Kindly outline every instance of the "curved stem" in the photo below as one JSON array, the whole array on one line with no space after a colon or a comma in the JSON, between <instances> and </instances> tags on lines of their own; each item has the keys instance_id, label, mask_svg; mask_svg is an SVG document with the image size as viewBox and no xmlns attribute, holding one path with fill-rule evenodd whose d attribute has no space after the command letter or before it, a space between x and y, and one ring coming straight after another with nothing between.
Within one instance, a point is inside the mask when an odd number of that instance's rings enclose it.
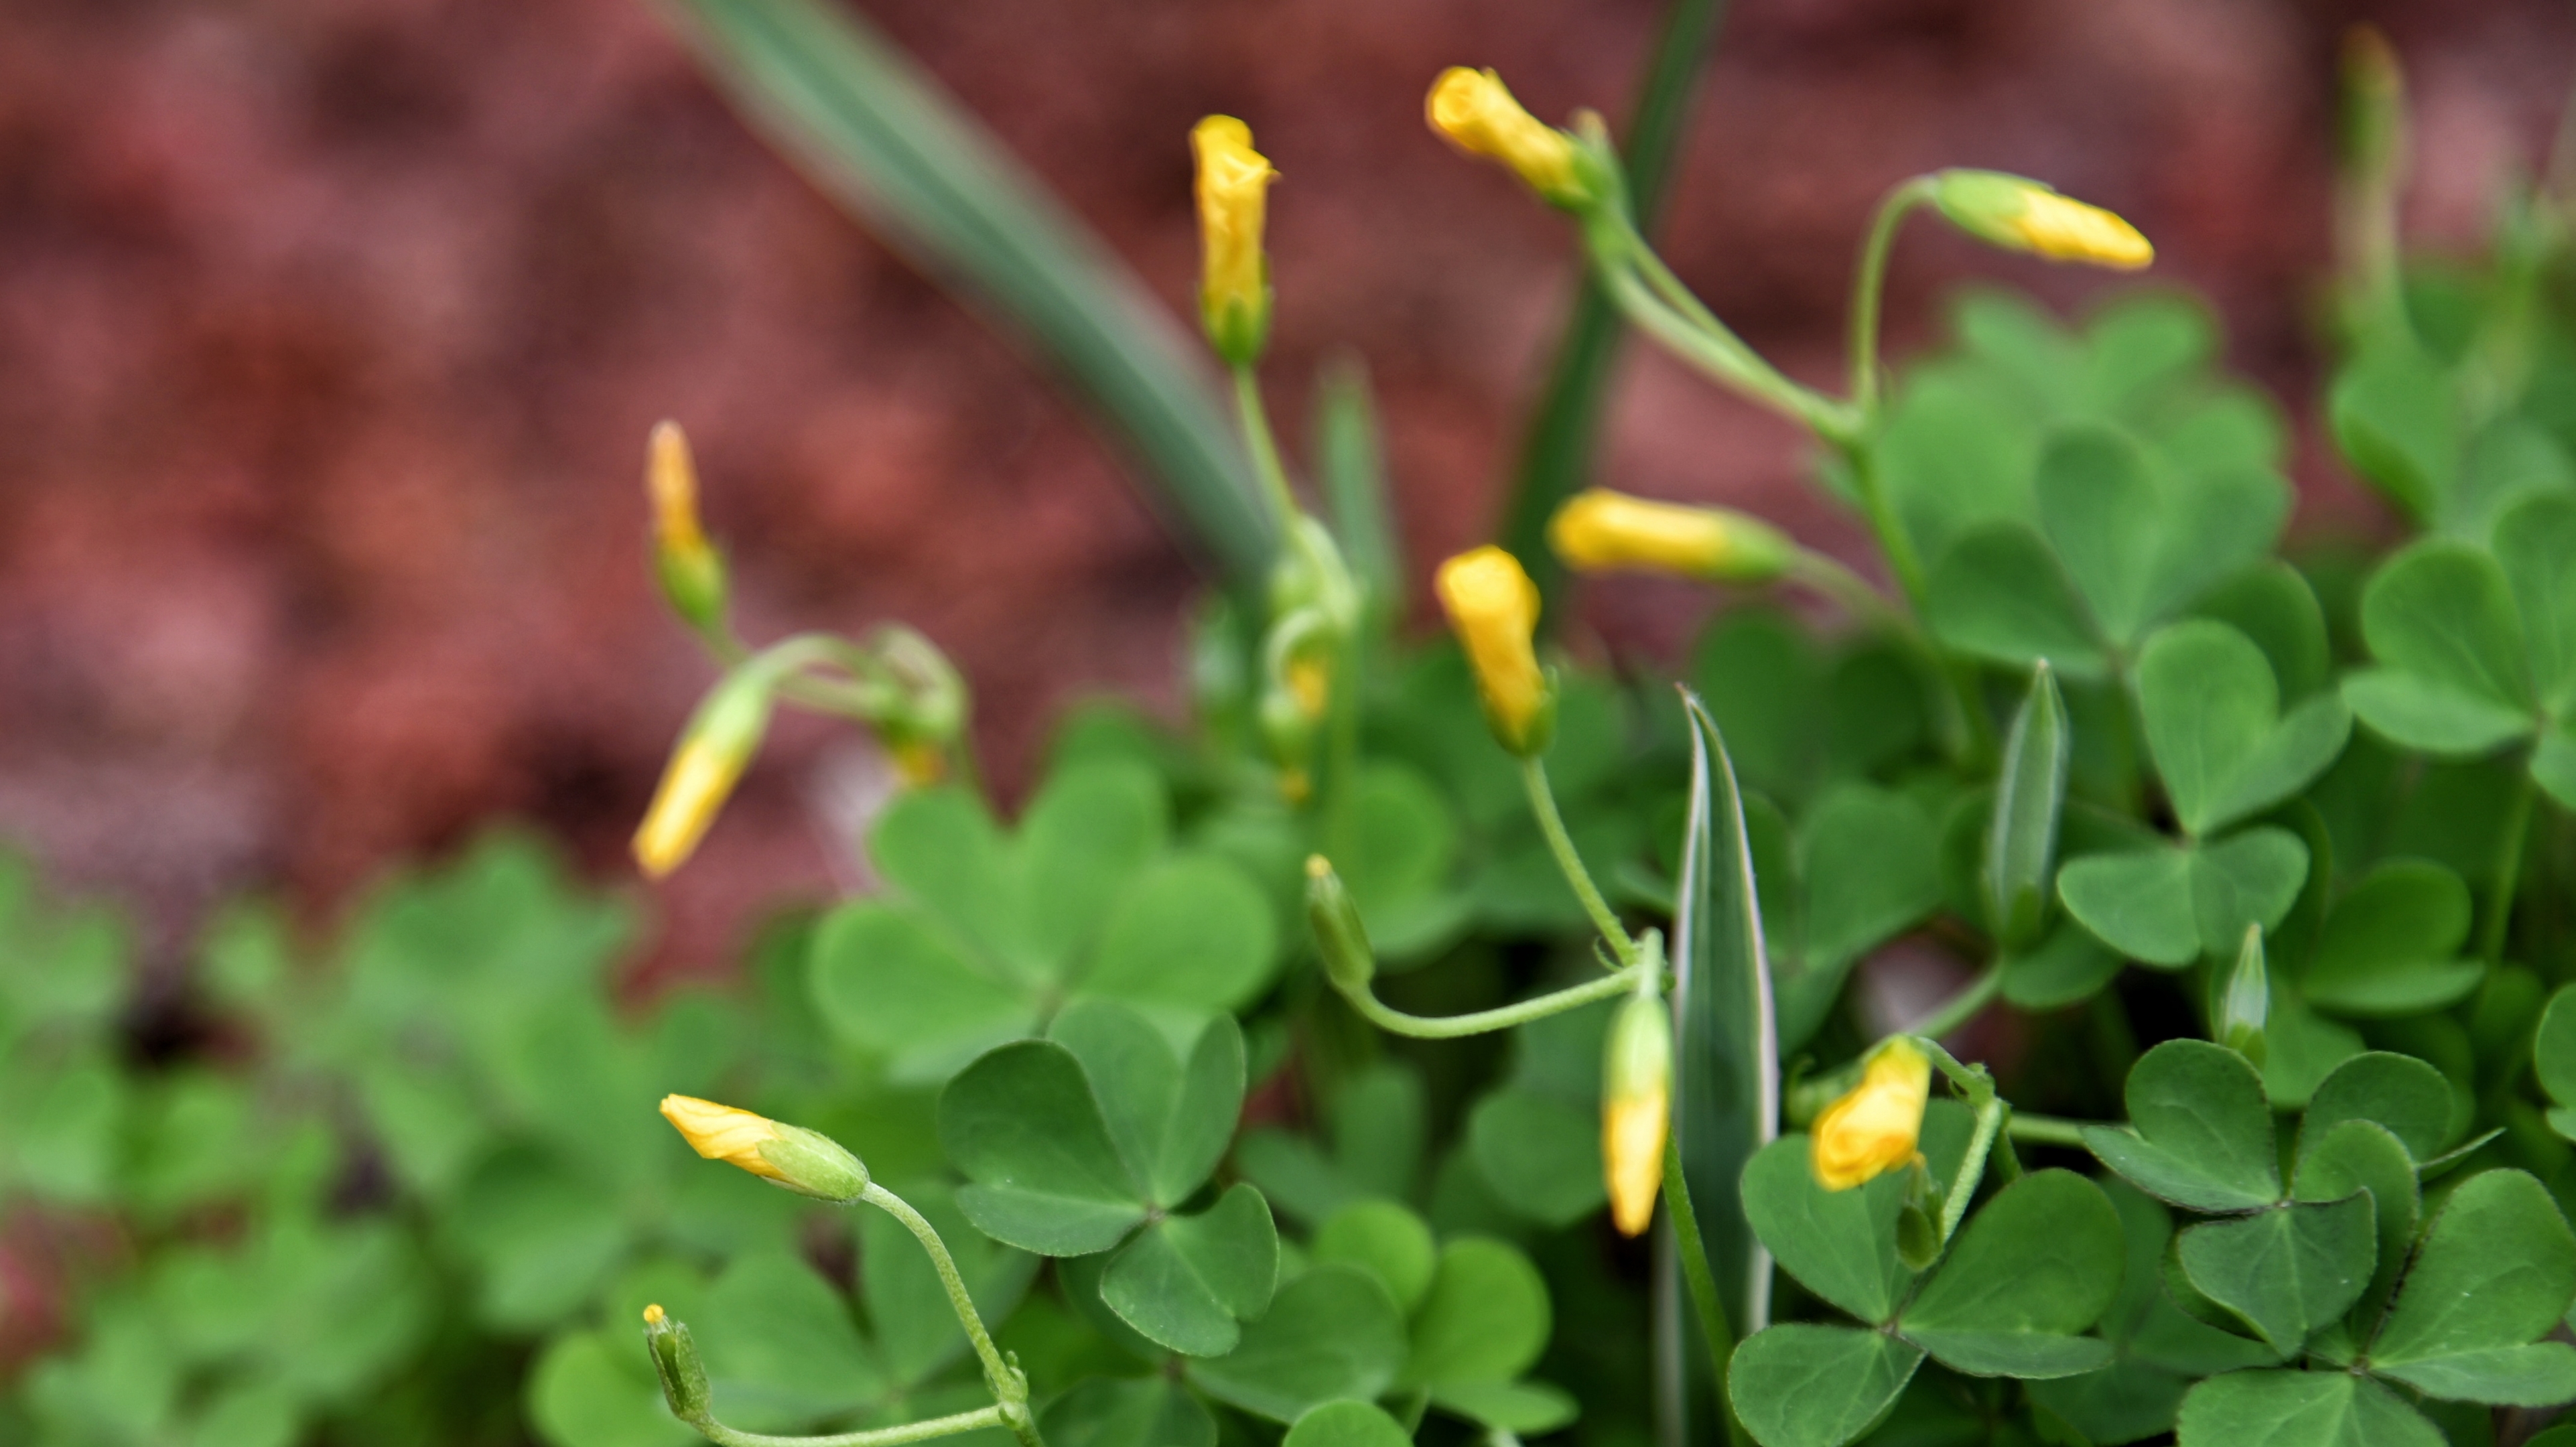
<instances>
[{"instance_id":1,"label":"curved stem","mask_svg":"<svg viewBox=\"0 0 2576 1447\"><path fill-rule=\"evenodd\" d=\"M1584 230L1596 275L1611 299L1631 321L1685 361L1726 386L1801 423L1822 440L1847 447L1858 435L1858 419L1846 404L1789 379L1732 332L1688 290L1635 231L1631 220L1622 213Z\"/></svg>"},{"instance_id":2,"label":"curved stem","mask_svg":"<svg viewBox=\"0 0 2576 1447\"><path fill-rule=\"evenodd\" d=\"M1638 948L1600 892L1576 850L1562 820L1540 757L1534 754L1522 759L1523 780L1531 806L1558 866L1595 925L1623 966L1634 967L1639 961Z\"/></svg>"},{"instance_id":3,"label":"curved stem","mask_svg":"<svg viewBox=\"0 0 2576 1447\"><path fill-rule=\"evenodd\" d=\"M1879 380L1878 357L1884 279L1894 238L1907 213L1933 198L1933 180L1918 176L1892 189L1883 200L1865 242L1855 276L1850 321L1851 398L1865 432L1875 428Z\"/></svg>"},{"instance_id":4,"label":"curved stem","mask_svg":"<svg viewBox=\"0 0 2576 1447\"><path fill-rule=\"evenodd\" d=\"M1421 1017L1394 1010L1378 1001L1364 984L1355 988L1336 987L1359 1014L1389 1032L1425 1039L1456 1038L1510 1028L1616 996L1633 988L1637 976L1652 965L1630 965L1614 973L1512 1005L1450 1017Z\"/></svg>"},{"instance_id":5,"label":"curved stem","mask_svg":"<svg viewBox=\"0 0 2576 1447\"><path fill-rule=\"evenodd\" d=\"M1971 1020L1989 1004L2000 991L2003 983L2003 963L1999 960L1988 966L1960 992L1899 1033L1921 1036L1935 1040L1956 1030Z\"/></svg>"},{"instance_id":6,"label":"curved stem","mask_svg":"<svg viewBox=\"0 0 2576 1447\"><path fill-rule=\"evenodd\" d=\"M1248 450L1283 535L1295 546L1295 521L1299 513L1269 421L1254 371L1248 364L1232 368L1238 414Z\"/></svg>"},{"instance_id":7,"label":"curved stem","mask_svg":"<svg viewBox=\"0 0 2576 1447\"><path fill-rule=\"evenodd\" d=\"M787 1436L753 1433L728 1427L710 1418L690 1424L709 1440L723 1447L887 1447L1006 1424L1001 1406L887 1428L817 1436Z\"/></svg>"},{"instance_id":8,"label":"curved stem","mask_svg":"<svg viewBox=\"0 0 2576 1447\"><path fill-rule=\"evenodd\" d=\"M2535 783L2527 766L2519 770L2514 795L2508 806L2504 834L2499 843L2487 914L2482 926L2480 941L2480 957L2491 963L2502 963L2521 870L2521 860L2536 793Z\"/></svg>"},{"instance_id":9,"label":"curved stem","mask_svg":"<svg viewBox=\"0 0 2576 1447\"><path fill-rule=\"evenodd\" d=\"M1024 1375L1005 1362L991 1340L950 1253L935 1228L903 1199L872 1181L859 1198L895 1216L915 1235L931 1258L960 1323L981 1360L990 1386L1003 1403L1025 1407L1027 1392Z\"/></svg>"},{"instance_id":10,"label":"curved stem","mask_svg":"<svg viewBox=\"0 0 2576 1447\"><path fill-rule=\"evenodd\" d=\"M2005 1133L2012 1140L2082 1149L2084 1145L2080 1132L2085 1123L2053 1117L2032 1115L2014 1111L2007 1118Z\"/></svg>"}]
</instances>

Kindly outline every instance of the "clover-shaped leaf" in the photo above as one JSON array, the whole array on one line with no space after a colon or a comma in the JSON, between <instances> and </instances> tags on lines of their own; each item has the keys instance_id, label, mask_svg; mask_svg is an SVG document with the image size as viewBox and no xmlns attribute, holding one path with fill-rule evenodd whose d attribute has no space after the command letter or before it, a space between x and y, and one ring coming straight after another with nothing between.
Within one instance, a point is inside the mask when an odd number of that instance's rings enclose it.
<instances>
[{"instance_id":1,"label":"clover-shaped leaf","mask_svg":"<svg viewBox=\"0 0 2576 1447\"><path fill-rule=\"evenodd\" d=\"M2072 916L2104 943L2144 963L2175 969L2206 954L2223 955L2236 949L2248 924L2271 930L2288 915L2306 878L2310 860L2307 845L2289 831L2268 825L2248 829L2213 843L2150 846L2143 849L2093 854L2071 861L2058 872L2058 894Z\"/></svg>"},{"instance_id":2,"label":"clover-shaped leaf","mask_svg":"<svg viewBox=\"0 0 2576 1447\"><path fill-rule=\"evenodd\" d=\"M2148 1194L2190 1209L2219 1213L2254 1211L2273 1205L2282 1195L2272 1116L2260 1077L2239 1053L2205 1041L2172 1040L2150 1049L2132 1068L2124 1089L2130 1120L2128 1127L2088 1126L2082 1132L2085 1145L2104 1164Z\"/></svg>"},{"instance_id":3,"label":"clover-shaped leaf","mask_svg":"<svg viewBox=\"0 0 2576 1447\"><path fill-rule=\"evenodd\" d=\"M2348 737L2350 717L2341 700L2331 695L2314 697L2282 714L2272 666L2254 643L2228 624L2199 618L2160 630L2140 654L2137 683L2148 742L2179 823L2195 839L2245 818L2297 792L2335 759Z\"/></svg>"},{"instance_id":4,"label":"clover-shaped leaf","mask_svg":"<svg viewBox=\"0 0 2576 1447\"><path fill-rule=\"evenodd\" d=\"M2439 1398L2505 1405L2546 1406L2576 1398L2576 1347L2536 1341L2555 1327L2576 1298L2576 1239L2545 1187L2527 1173L2492 1169L2461 1183L2430 1222L2380 1330L2368 1346L2368 1369Z\"/></svg>"},{"instance_id":5,"label":"clover-shaped leaf","mask_svg":"<svg viewBox=\"0 0 2576 1447\"><path fill-rule=\"evenodd\" d=\"M2343 1316L2361 1296L2371 1278L2377 1251L2371 1196L2357 1192L2335 1202L2285 1203L2246 1216L2192 1226L2178 1236L2175 1249L2183 1274L2203 1296L2245 1321L2285 1360L2296 1357L2313 1333Z\"/></svg>"},{"instance_id":6,"label":"clover-shaped leaf","mask_svg":"<svg viewBox=\"0 0 2576 1447\"><path fill-rule=\"evenodd\" d=\"M1374 1399L1392 1385L1407 1356L1405 1321L1383 1286L1371 1272L1347 1265L1320 1264L1280 1288L1265 1315L1244 1327L1241 1343L1226 1356L1190 1363L1188 1379L1208 1395L1257 1416L1288 1424L1316 1405L1342 1398Z\"/></svg>"},{"instance_id":7,"label":"clover-shaped leaf","mask_svg":"<svg viewBox=\"0 0 2576 1447\"><path fill-rule=\"evenodd\" d=\"M2197 1385L2183 1401L2176 1437L2180 1447L2241 1447L2258 1442L2266 1447L2445 1447L2446 1436L2398 1396L2374 1381L2344 1372L2259 1370L2232 1372Z\"/></svg>"},{"instance_id":8,"label":"clover-shaped leaf","mask_svg":"<svg viewBox=\"0 0 2576 1447\"><path fill-rule=\"evenodd\" d=\"M2554 1104L2546 1117L2552 1129L2563 1137L2576 1141L2576 986L2562 986L2550 999L2542 1015L2533 1045L2534 1072Z\"/></svg>"},{"instance_id":9,"label":"clover-shaped leaf","mask_svg":"<svg viewBox=\"0 0 2576 1447\"><path fill-rule=\"evenodd\" d=\"M1110 759L1069 764L1047 782L1012 836L1004 833L972 794L955 786L914 791L890 805L872 840L872 856L895 893L841 906L817 930L810 969L815 1002L828 1026L854 1044L885 1054L898 1080L938 1080L980 1050L1037 1029L1061 998L1101 998L1203 1014L1242 1003L1265 979L1276 954L1276 925L1260 889L1240 867L1212 854L1171 849L1163 784L1141 763Z\"/></svg>"},{"instance_id":10,"label":"clover-shaped leaf","mask_svg":"<svg viewBox=\"0 0 2576 1447\"><path fill-rule=\"evenodd\" d=\"M2098 1187L2068 1171L2036 1171L2007 1186L1970 1218L1944 1258L1897 1320L1896 1331L1954 1370L1971 1375L2043 1378L2077 1375L2108 1364L2112 1351L2101 1339L2083 1335L2111 1304L2121 1285L2125 1256L2120 1218Z\"/></svg>"},{"instance_id":11,"label":"clover-shaped leaf","mask_svg":"<svg viewBox=\"0 0 2576 1447\"><path fill-rule=\"evenodd\" d=\"M1236 1348L1243 1323L1267 1309L1277 1273L1277 1237L1267 1204L1250 1185L1237 1185L1195 1216L1171 1213L1199 1190L1221 1156L1243 1098L1244 1068L1240 1034L1231 1017L1221 1016L1200 1033L1185 1062L1156 1027L1128 1007L1092 1001L1065 1012L1053 1040L1016 1042L986 1053L951 1082L939 1100L939 1131L949 1157L970 1180L957 1194L957 1205L977 1227L995 1239L1049 1256L1087 1256L1116 1249L1099 1273L1098 1296L1122 1322L1163 1347L1190 1355L1216 1356Z\"/></svg>"},{"instance_id":12,"label":"clover-shaped leaf","mask_svg":"<svg viewBox=\"0 0 2576 1447\"><path fill-rule=\"evenodd\" d=\"M2472 911L2468 888L2453 871L2427 861L2405 860L2383 863L2338 900L2326 918L2315 949L2298 981L2302 994L2316 1006L2340 1014L2370 1016L2412 1015L2454 1004L2475 989L2485 974L2485 964L2456 957L2470 931Z\"/></svg>"},{"instance_id":13,"label":"clover-shaped leaf","mask_svg":"<svg viewBox=\"0 0 2576 1447\"><path fill-rule=\"evenodd\" d=\"M1875 1425L1913 1376L1925 1356L1921 1348L1882 1332L1808 1323L1793 1323L1769 1327L1740 1345L1729 1363L1727 1391L1738 1418L1763 1447L1839 1447Z\"/></svg>"},{"instance_id":14,"label":"clover-shaped leaf","mask_svg":"<svg viewBox=\"0 0 2576 1447\"><path fill-rule=\"evenodd\" d=\"M2455 538L2425 540L2395 555L2372 579L2362 599L2363 634L2377 665L2348 676L2343 691L2358 718L2402 746L2448 756L2474 756L2526 738L2534 742L2531 775L2564 805L2576 803L2576 591L2576 498L2552 491L2515 504L2496 522L2492 551Z\"/></svg>"}]
</instances>

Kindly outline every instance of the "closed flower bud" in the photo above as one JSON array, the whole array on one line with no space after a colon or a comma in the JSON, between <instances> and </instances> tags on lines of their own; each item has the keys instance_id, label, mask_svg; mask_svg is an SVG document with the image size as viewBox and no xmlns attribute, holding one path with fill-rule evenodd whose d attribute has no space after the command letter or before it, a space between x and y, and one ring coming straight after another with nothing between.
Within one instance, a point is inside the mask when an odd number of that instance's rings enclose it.
<instances>
[{"instance_id":1,"label":"closed flower bud","mask_svg":"<svg viewBox=\"0 0 2576 1447\"><path fill-rule=\"evenodd\" d=\"M1650 1223L1662 1180L1670 1116L1672 1061L1670 1016L1659 994L1637 994L1623 1003L1611 1024L1604 1064L1602 1151L1613 1222L1622 1235L1640 1235Z\"/></svg>"},{"instance_id":2,"label":"closed flower bud","mask_svg":"<svg viewBox=\"0 0 2576 1447\"><path fill-rule=\"evenodd\" d=\"M1431 128L1462 150L1502 162L1546 201L1565 209L1580 209L1597 199L1594 188L1585 180L1575 140L1567 134L1539 121L1517 102L1494 71L1452 66L1438 77L1426 100L1427 117Z\"/></svg>"},{"instance_id":3,"label":"closed flower bud","mask_svg":"<svg viewBox=\"0 0 2576 1447\"><path fill-rule=\"evenodd\" d=\"M890 686L872 720L904 783L918 788L940 782L948 776L951 754L965 734L971 700L964 679L941 650L917 631L900 625L886 625L871 636L869 649Z\"/></svg>"},{"instance_id":4,"label":"closed flower bud","mask_svg":"<svg viewBox=\"0 0 2576 1447\"><path fill-rule=\"evenodd\" d=\"M1602 489L1589 489L1566 502L1556 513L1547 531L1551 547L1570 565L1584 572L1635 570L1666 573L1706 581L1757 582L1777 578L1789 568L1795 550L1786 536L1763 522L1736 512L1650 501Z\"/></svg>"},{"instance_id":5,"label":"closed flower bud","mask_svg":"<svg viewBox=\"0 0 2576 1447\"><path fill-rule=\"evenodd\" d=\"M1202 318L1210 342L1227 362L1241 367L1256 359L1267 337L1271 306L1267 261L1262 245L1267 187L1278 178L1267 159L1253 149L1247 124L1231 116L1211 115L1199 121L1190 133L1196 168L1196 197L1203 242Z\"/></svg>"},{"instance_id":6,"label":"closed flower bud","mask_svg":"<svg viewBox=\"0 0 2576 1447\"><path fill-rule=\"evenodd\" d=\"M1506 750L1525 758L1543 751L1553 730L1554 693L1535 656L1533 638L1540 610L1539 592L1515 558L1500 548L1488 545L1448 559L1438 570L1434 588L1471 665L1489 724Z\"/></svg>"},{"instance_id":7,"label":"closed flower bud","mask_svg":"<svg viewBox=\"0 0 2576 1447\"><path fill-rule=\"evenodd\" d=\"M1818 1182L1831 1192L1849 1189L1915 1161L1923 1116L1929 1099L1930 1061L1910 1039L1899 1035L1882 1044L1869 1058L1860 1084L1820 1114L1811 1128L1811 1167Z\"/></svg>"},{"instance_id":8,"label":"closed flower bud","mask_svg":"<svg viewBox=\"0 0 2576 1447\"><path fill-rule=\"evenodd\" d=\"M667 601L683 620L703 632L716 627L725 609L726 583L724 564L704 534L697 512L697 479L686 437L676 422L666 420L653 427L648 444L647 488L653 509L655 570Z\"/></svg>"},{"instance_id":9,"label":"closed flower bud","mask_svg":"<svg viewBox=\"0 0 2576 1447\"><path fill-rule=\"evenodd\" d=\"M1938 173L1933 193L1935 204L1955 225L1996 246L2035 254L2054 261L2075 261L2124 271L2142 268L2153 262L2153 246L2128 222L2113 212L2068 198L2039 182L1999 172L1956 169Z\"/></svg>"},{"instance_id":10,"label":"closed flower bud","mask_svg":"<svg viewBox=\"0 0 2576 1447\"><path fill-rule=\"evenodd\" d=\"M798 1193L833 1202L856 1200L870 1185L866 1169L856 1157L828 1137L746 1111L692 1097L668 1095L659 1110L701 1157L725 1162Z\"/></svg>"},{"instance_id":11,"label":"closed flower bud","mask_svg":"<svg viewBox=\"0 0 2576 1447\"><path fill-rule=\"evenodd\" d=\"M2260 924L2249 924L2236 961L2229 974L2212 1032L2219 1042L2240 1053L2259 1069L2265 1063L2267 1052L2267 1029L2270 998L2265 947Z\"/></svg>"},{"instance_id":12,"label":"closed flower bud","mask_svg":"<svg viewBox=\"0 0 2576 1447\"><path fill-rule=\"evenodd\" d=\"M691 721L665 770L653 800L632 841L633 854L648 878L663 878L688 858L714 819L760 745L770 716L772 675L760 668L740 669L716 685Z\"/></svg>"},{"instance_id":13,"label":"closed flower bud","mask_svg":"<svg viewBox=\"0 0 2576 1447\"><path fill-rule=\"evenodd\" d=\"M697 1426L710 1418L711 1397L708 1379L686 1325L671 1319L659 1304L646 1306L643 1315L648 1350L671 1412L681 1420Z\"/></svg>"},{"instance_id":14,"label":"closed flower bud","mask_svg":"<svg viewBox=\"0 0 2576 1447\"><path fill-rule=\"evenodd\" d=\"M1307 918L1329 980L1344 993L1366 992L1376 969L1373 951L1354 901L1328 860L1320 854L1308 856L1305 867L1308 878Z\"/></svg>"}]
</instances>

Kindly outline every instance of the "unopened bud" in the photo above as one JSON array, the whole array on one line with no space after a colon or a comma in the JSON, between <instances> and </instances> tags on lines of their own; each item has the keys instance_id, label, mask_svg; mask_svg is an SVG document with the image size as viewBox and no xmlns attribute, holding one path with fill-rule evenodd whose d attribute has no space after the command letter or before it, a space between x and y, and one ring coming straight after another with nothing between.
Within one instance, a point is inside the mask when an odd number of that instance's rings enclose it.
<instances>
[{"instance_id":1,"label":"unopened bud","mask_svg":"<svg viewBox=\"0 0 2576 1447\"><path fill-rule=\"evenodd\" d=\"M1918 1140L1929 1097L1930 1061L1910 1038L1899 1035L1886 1040L1869 1056L1860 1084L1817 1116L1811 1135L1811 1166L1817 1181L1829 1191L1848 1190L1918 1159Z\"/></svg>"},{"instance_id":2,"label":"unopened bud","mask_svg":"<svg viewBox=\"0 0 2576 1447\"><path fill-rule=\"evenodd\" d=\"M707 1376L686 1324L670 1319L659 1304L646 1306L643 1316L647 1346L672 1415L694 1426L710 1419L711 1395Z\"/></svg>"},{"instance_id":3,"label":"unopened bud","mask_svg":"<svg viewBox=\"0 0 2576 1447\"><path fill-rule=\"evenodd\" d=\"M1672 1069L1671 1018L1659 992L1633 994L1621 1005L1611 1024L1604 1059L1602 1147L1606 1182L1614 1224L1621 1233L1634 1238L1649 1226L1662 1181L1670 1118Z\"/></svg>"},{"instance_id":4,"label":"unopened bud","mask_svg":"<svg viewBox=\"0 0 2576 1447\"><path fill-rule=\"evenodd\" d=\"M1329 980L1344 993L1366 992L1375 972L1375 958L1363 923L1346 887L1325 857L1316 853L1306 859L1308 921Z\"/></svg>"},{"instance_id":5,"label":"unopened bud","mask_svg":"<svg viewBox=\"0 0 2576 1447\"><path fill-rule=\"evenodd\" d=\"M730 674L711 691L685 730L632 842L633 854L648 878L663 878L688 858L721 808L761 743L771 713L774 676L769 670L748 665Z\"/></svg>"},{"instance_id":6,"label":"unopened bud","mask_svg":"<svg viewBox=\"0 0 2576 1447\"><path fill-rule=\"evenodd\" d=\"M2266 1033L2270 999L2266 953L2260 924L2251 924L2247 929L2236 961L2229 974L2213 1032L2221 1043L2238 1052L2259 1069L2265 1062L2268 1046Z\"/></svg>"},{"instance_id":7,"label":"unopened bud","mask_svg":"<svg viewBox=\"0 0 2576 1447\"><path fill-rule=\"evenodd\" d=\"M696 473L686 437L676 422L665 420L654 426L648 441L647 488L653 509L655 569L667 602L683 620L703 633L719 626L726 606L726 576L722 558L709 543L699 522Z\"/></svg>"},{"instance_id":8,"label":"unopened bud","mask_svg":"<svg viewBox=\"0 0 2576 1447\"><path fill-rule=\"evenodd\" d=\"M1267 187L1279 177L1269 161L1253 148L1249 126L1233 116L1210 115L1192 127L1191 141L1196 170L1195 192L1203 243L1202 317L1207 336L1219 355L1232 366L1247 366L1258 357L1268 334L1272 301L1263 237Z\"/></svg>"},{"instance_id":9,"label":"unopened bud","mask_svg":"<svg viewBox=\"0 0 2576 1447\"><path fill-rule=\"evenodd\" d=\"M1452 67L1440 74L1425 101L1430 127L1460 149L1501 162L1548 203L1569 210L1580 210L1598 200L1598 189L1589 183L1575 138L1533 117L1511 94L1495 71Z\"/></svg>"},{"instance_id":10,"label":"unopened bud","mask_svg":"<svg viewBox=\"0 0 2576 1447\"><path fill-rule=\"evenodd\" d=\"M1570 565L1583 572L1630 570L1666 573L1704 581L1757 582L1778 578L1790 567L1796 548L1784 534L1760 520L1732 511L1648 501L1604 489L1590 489L1569 500L1556 512L1547 532L1552 549Z\"/></svg>"},{"instance_id":11,"label":"unopened bud","mask_svg":"<svg viewBox=\"0 0 2576 1447\"><path fill-rule=\"evenodd\" d=\"M1934 203L1956 226L1998 247L2032 253L2053 261L2074 261L2120 270L2142 269L2153 261L2153 247L2137 229L2117 214L2064 196L2041 182L1994 171L1951 169L1934 177Z\"/></svg>"},{"instance_id":12,"label":"unopened bud","mask_svg":"<svg viewBox=\"0 0 2576 1447\"><path fill-rule=\"evenodd\" d=\"M1540 611L1540 594L1516 558L1499 547L1486 545L1444 561L1435 577L1435 590L1470 663L1488 722L1498 741L1511 753L1526 758L1544 751L1554 730L1555 694L1534 653L1534 634Z\"/></svg>"},{"instance_id":13,"label":"unopened bud","mask_svg":"<svg viewBox=\"0 0 2576 1447\"><path fill-rule=\"evenodd\" d=\"M864 1165L848 1150L820 1133L772 1120L749 1111L677 1094L664 1097L660 1111L700 1156L725 1162L800 1194L843 1204L857 1199L869 1188L869 1177Z\"/></svg>"}]
</instances>

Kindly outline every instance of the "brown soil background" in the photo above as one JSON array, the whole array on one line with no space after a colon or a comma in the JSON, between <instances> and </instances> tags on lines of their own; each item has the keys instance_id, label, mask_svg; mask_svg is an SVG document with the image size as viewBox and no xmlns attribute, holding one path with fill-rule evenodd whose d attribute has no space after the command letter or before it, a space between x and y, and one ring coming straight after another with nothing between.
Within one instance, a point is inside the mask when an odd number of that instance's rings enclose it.
<instances>
[{"instance_id":1,"label":"brown soil background","mask_svg":"<svg viewBox=\"0 0 2576 1447\"><path fill-rule=\"evenodd\" d=\"M1007 791L1024 779L1050 718L1072 696L1112 688L1171 708L1179 620L1195 583L1096 439L1038 369L837 213L735 120L644 0L15 0L0 9L0 831L69 887L111 889L147 910L169 960L210 898L277 886L318 916L395 862L445 850L497 816L535 820L610 882L669 740L709 672L658 607L642 562L641 439L666 414L692 429L751 634L908 618L953 652L979 692L979 742ZM1693 129L1667 239L1676 268L1795 373L1832 375L1850 257L1875 196L1901 176L1954 162L2017 169L2124 211L2160 243L2160 278L2207 290L2228 320L2232 361L2279 389L2301 419L2306 527L2377 525L2315 443L2313 296L2325 258L2331 59L2348 23L2382 23L2409 64L2420 133L2409 226L2422 244L2473 248L2503 177L2537 165L2576 61L2576 18L2558 0L1736 0ZM1292 435L1318 359L1350 346L1375 370L1412 554L1419 563L1482 536L1568 287L1569 236L1497 171L1459 160L1421 127L1420 93L1445 63L1494 64L1542 115L1589 104L1618 115L1660 8L1649 0L885 0L867 7L1177 307L1196 263L1184 130L1211 109L1244 115L1282 171L1271 231L1282 311L1268 375ZM1639 353L1627 365L1605 475L1634 491L1747 505L1846 552L1858 536L1806 489L1792 432ZM811 801L834 756L827 729L787 726L697 860L657 896L665 964L716 968L758 906L831 887L833 847ZM1934 336L1941 292L1963 276L1994 276L2073 306L2102 280L1990 255L1923 225L1900 247L1889 307L1896 356ZM1705 601L1641 583L1591 591L1583 606L1614 644L1669 650Z\"/></svg>"}]
</instances>

